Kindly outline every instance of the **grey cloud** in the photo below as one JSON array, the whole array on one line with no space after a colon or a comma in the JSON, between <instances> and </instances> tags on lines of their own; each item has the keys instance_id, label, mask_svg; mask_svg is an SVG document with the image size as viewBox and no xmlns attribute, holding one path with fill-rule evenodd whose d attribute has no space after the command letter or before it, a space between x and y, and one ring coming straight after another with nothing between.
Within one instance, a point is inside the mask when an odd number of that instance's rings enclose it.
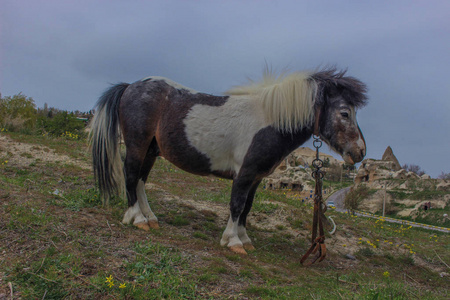
<instances>
[{"instance_id":1,"label":"grey cloud","mask_svg":"<svg viewBox=\"0 0 450 300\"><path fill-rule=\"evenodd\" d=\"M334 64L367 83L371 103L357 114L368 144L368 157L380 158L385 148L390 144L401 163L416 163L435 177L442 171L450 172L450 166L443 166L441 158L450 148L450 140L442 133L449 129L450 93L447 70L450 66L450 41L447 37L450 32L450 1L381 2L293 1L262 2L256 1L195 1L53 1L2 1L0 12L0 91L4 96L20 92L33 97L40 107L45 103L65 109L89 110L108 84L122 81L131 82L149 75L164 76L201 91L219 94L234 85L242 84L248 77L259 78L265 59L277 69L288 67L292 70L313 69L321 65Z\"/></svg>"}]
</instances>

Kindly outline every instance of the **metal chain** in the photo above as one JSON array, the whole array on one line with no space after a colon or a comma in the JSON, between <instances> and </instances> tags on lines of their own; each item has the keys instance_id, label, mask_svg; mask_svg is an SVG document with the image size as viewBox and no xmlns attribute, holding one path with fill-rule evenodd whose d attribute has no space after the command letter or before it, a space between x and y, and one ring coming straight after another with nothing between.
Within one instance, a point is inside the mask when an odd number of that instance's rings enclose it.
<instances>
[{"instance_id":1,"label":"metal chain","mask_svg":"<svg viewBox=\"0 0 450 300\"><path fill-rule=\"evenodd\" d=\"M315 180L316 184L315 188L314 205L314 211L312 233L312 244L310 248L307 252L302 258L300 262L303 264L310 254L314 254L318 252L316 256L313 259L310 264L312 264L317 260L321 261L325 258L326 254L325 238L322 219L324 215L322 214L326 211L326 207L323 203L322 198L322 181L324 176L324 172L320 170L324 165L322 160L319 157L319 149L322 145L322 141L320 140L320 136L313 135L314 140L313 145L316 149L316 157L313 161L312 164L315 169L312 173L312 176Z\"/></svg>"},{"instance_id":2,"label":"metal chain","mask_svg":"<svg viewBox=\"0 0 450 300\"><path fill-rule=\"evenodd\" d=\"M316 150L316 157L313 161L312 164L315 169L313 171L311 175L315 180L316 184L315 195L315 201L319 201L323 212L325 212L327 209L326 205L322 202L323 198L322 192L324 173L321 169L325 166L324 165L323 161L319 158L319 147L320 149L323 143L319 136L313 135L313 140L314 138L313 145Z\"/></svg>"},{"instance_id":3,"label":"metal chain","mask_svg":"<svg viewBox=\"0 0 450 300\"><path fill-rule=\"evenodd\" d=\"M313 140L313 145L316 149L316 157L313 161L312 164L315 169L312 173L312 177L317 180L322 180L324 176L323 170L322 172L321 169L324 165L323 161L319 158L319 149L322 145L322 141L320 140L320 136L313 135L314 141Z\"/></svg>"}]
</instances>

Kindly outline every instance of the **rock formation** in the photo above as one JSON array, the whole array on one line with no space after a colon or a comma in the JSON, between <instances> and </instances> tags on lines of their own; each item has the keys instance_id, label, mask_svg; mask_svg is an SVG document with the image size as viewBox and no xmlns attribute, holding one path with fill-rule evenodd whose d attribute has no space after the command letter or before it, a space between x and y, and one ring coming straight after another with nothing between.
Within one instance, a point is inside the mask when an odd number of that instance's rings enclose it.
<instances>
[{"instance_id":1,"label":"rock formation","mask_svg":"<svg viewBox=\"0 0 450 300\"><path fill-rule=\"evenodd\" d=\"M366 159L362 161L362 162L357 172L355 179L355 184L358 184L362 182L371 182L382 179L387 178L392 178L393 174L395 173L396 167L395 163L392 161L387 161L371 159Z\"/></svg>"},{"instance_id":2,"label":"rock formation","mask_svg":"<svg viewBox=\"0 0 450 300\"><path fill-rule=\"evenodd\" d=\"M399 162L393 152L392 148L389 146L388 146L385 151L382 157L382 161L391 161L394 163L393 168L393 170L397 171L401 169L401 166Z\"/></svg>"},{"instance_id":3,"label":"rock formation","mask_svg":"<svg viewBox=\"0 0 450 300\"><path fill-rule=\"evenodd\" d=\"M363 160L355 178L355 184L358 184L362 182L371 182L382 179L389 178L397 178L402 177L407 178L413 176L402 169L399 162L393 152L392 148L388 146L383 155L382 160L368 159ZM397 172L401 172L401 174L397 174ZM403 173L402 171L404 171L407 173Z\"/></svg>"},{"instance_id":4,"label":"rock formation","mask_svg":"<svg viewBox=\"0 0 450 300\"><path fill-rule=\"evenodd\" d=\"M432 203L432 207L442 209L448 206L450 199L450 182L442 179L433 179L427 174L420 176L413 172L409 172L402 168L394 154L391 147L387 147L381 160L371 159L365 159L361 164L357 172L355 179L355 186L361 184L367 186L373 192L369 196L360 203L359 209L368 212L380 214L384 206L386 210L386 213L399 216L415 218L423 213L423 208L425 203ZM426 197L420 194L426 191Z\"/></svg>"}]
</instances>

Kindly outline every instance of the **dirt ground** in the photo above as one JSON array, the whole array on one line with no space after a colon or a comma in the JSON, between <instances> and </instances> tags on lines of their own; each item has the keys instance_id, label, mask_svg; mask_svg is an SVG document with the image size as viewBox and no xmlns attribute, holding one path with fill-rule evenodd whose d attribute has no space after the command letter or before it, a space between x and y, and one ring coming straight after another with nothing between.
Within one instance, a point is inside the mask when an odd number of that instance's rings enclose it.
<instances>
[{"instance_id":1,"label":"dirt ground","mask_svg":"<svg viewBox=\"0 0 450 300\"><path fill-rule=\"evenodd\" d=\"M19 167L25 167L35 162L54 162L75 164L85 169L91 169L91 166L82 161L71 158L69 156L56 153L53 149L40 145L18 142L15 141L5 135L0 135L0 156L9 156L11 164L13 164Z\"/></svg>"}]
</instances>

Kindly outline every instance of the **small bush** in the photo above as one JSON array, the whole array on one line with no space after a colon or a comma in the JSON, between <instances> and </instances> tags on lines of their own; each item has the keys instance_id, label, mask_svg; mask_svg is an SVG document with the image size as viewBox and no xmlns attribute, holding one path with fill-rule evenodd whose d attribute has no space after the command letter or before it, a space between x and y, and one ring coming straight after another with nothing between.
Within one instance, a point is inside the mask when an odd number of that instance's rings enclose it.
<instances>
[{"instance_id":1,"label":"small bush","mask_svg":"<svg viewBox=\"0 0 450 300\"><path fill-rule=\"evenodd\" d=\"M440 175L439 174L438 179L443 179L447 180L450 179L450 173L446 173L442 171Z\"/></svg>"},{"instance_id":2,"label":"small bush","mask_svg":"<svg viewBox=\"0 0 450 300\"><path fill-rule=\"evenodd\" d=\"M348 194L346 196L344 202L345 208L353 210L357 209L361 201L366 198L370 195L370 191L368 187L364 185L360 185L356 188L352 188Z\"/></svg>"},{"instance_id":3,"label":"small bush","mask_svg":"<svg viewBox=\"0 0 450 300\"><path fill-rule=\"evenodd\" d=\"M58 113L51 115L51 117L45 116L40 116L38 120L38 126L43 133L49 134L53 136L60 136L73 138L74 136L77 139L84 135L84 131L85 125L83 121L77 119L75 115L66 111L63 111Z\"/></svg>"},{"instance_id":4,"label":"small bush","mask_svg":"<svg viewBox=\"0 0 450 300\"><path fill-rule=\"evenodd\" d=\"M371 257L375 255L374 251L371 249L367 247L365 247L360 249L355 253L357 256L370 257Z\"/></svg>"},{"instance_id":5,"label":"small bush","mask_svg":"<svg viewBox=\"0 0 450 300\"><path fill-rule=\"evenodd\" d=\"M36 124L37 114L36 106L33 99L20 93L13 96L0 97L0 127L8 129L10 131L28 131L34 128Z\"/></svg>"}]
</instances>

